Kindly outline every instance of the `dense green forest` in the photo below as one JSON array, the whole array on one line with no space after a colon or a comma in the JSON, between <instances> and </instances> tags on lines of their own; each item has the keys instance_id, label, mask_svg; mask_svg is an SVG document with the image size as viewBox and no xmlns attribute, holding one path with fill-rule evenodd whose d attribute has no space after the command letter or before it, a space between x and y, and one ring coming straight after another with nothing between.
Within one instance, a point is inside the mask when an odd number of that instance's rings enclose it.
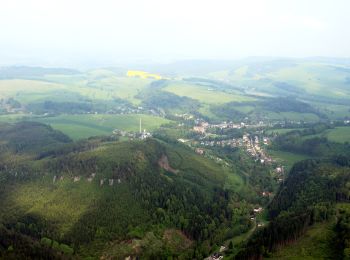
<instances>
[{"instance_id":1,"label":"dense green forest","mask_svg":"<svg viewBox=\"0 0 350 260\"><path fill-rule=\"evenodd\" d=\"M124 257L135 254L147 257L181 256L187 258L193 255L199 258L209 254L212 245L222 242L225 238L225 230L230 227L233 219L233 212L229 206L232 196L224 187L226 176L220 169L210 161L195 154L189 149L179 144L173 145L154 139L143 141L119 142L112 138L93 138L75 143L61 133L39 123L25 122L14 125L6 124L1 126L0 134L1 144L1 209L0 218L2 225L1 253L3 257L26 255L31 245L35 256L44 258L49 255L94 256L112 251L119 247L127 249L116 254ZM170 230L178 230L181 239L193 241L184 246L177 246L170 236L168 240L163 237ZM128 248L124 241L141 241L136 251ZM152 237L151 243L159 242L159 248L153 249L140 246L148 241ZM112 241L112 249L106 248L107 241ZM28 241L34 240L32 246Z\"/></svg>"},{"instance_id":2,"label":"dense green forest","mask_svg":"<svg viewBox=\"0 0 350 260\"><path fill-rule=\"evenodd\" d=\"M272 200L267 202L259 201L263 205L268 205L266 211L266 225L259 227L247 240L233 246L226 252L226 256L238 259L259 259L264 258L279 259L283 258L310 259L347 259L349 250L348 235L348 220L350 200L350 151L348 141L343 143L331 141L325 135L337 127L344 126L342 122L288 125L284 126L288 131L277 131L271 130L272 144L269 148L270 151L281 152L290 152L313 158L295 163L282 182ZM219 154L226 156L226 160L240 161L239 166L243 172L249 173L249 180L256 188L261 186L265 190L274 191L274 183L268 180L268 171L261 175L267 168L244 164L244 155L239 153L237 149L215 148L220 150ZM221 134L233 132L239 135L240 130L221 130Z\"/></svg>"},{"instance_id":3,"label":"dense green forest","mask_svg":"<svg viewBox=\"0 0 350 260\"><path fill-rule=\"evenodd\" d=\"M255 233L237 256L237 259L268 257L273 252L279 248L294 242L304 234L310 226L317 222L334 221L334 231L339 242L334 244L331 253L334 259L347 259L348 254L347 229L348 214L343 210L336 208L339 203L350 203L350 193L349 186L350 180L349 167L350 157L341 156L337 156L327 160L308 160L300 162L294 165L289 174L287 179L281 187L269 206L269 214L270 222L268 226Z\"/></svg>"}]
</instances>

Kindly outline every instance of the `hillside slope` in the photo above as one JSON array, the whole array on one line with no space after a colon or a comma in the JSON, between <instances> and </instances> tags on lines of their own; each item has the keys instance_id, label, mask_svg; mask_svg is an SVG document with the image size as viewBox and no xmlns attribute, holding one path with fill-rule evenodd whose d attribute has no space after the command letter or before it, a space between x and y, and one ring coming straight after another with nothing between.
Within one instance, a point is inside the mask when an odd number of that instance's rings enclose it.
<instances>
[{"instance_id":1,"label":"hillside slope","mask_svg":"<svg viewBox=\"0 0 350 260\"><path fill-rule=\"evenodd\" d=\"M8 131L3 130L13 128L12 135L18 135L40 133L42 140L49 140L53 136L59 136L54 143L47 143L52 149L43 144L44 152L39 149L40 142L35 145L25 146L26 141L16 137L16 146L24 149L6 149L7 158L0 156L0 184L2 188L0 192L0 220L6 230L27 236L59 251L63 256L112 257L141 256L145 258L175 256L189 257L195 254L206 254L211 244L215 243L215 236L225 228L233 216L228 207L229 195L223 188L226 177L215 163L197 155L187 148L180 145L170 145L154 139L142 141L119 142L109 138L96 138L74 143L63 135L41 124L28 122L24 128L20 124L2 126L0 130L0 142L11 146L14 141L8 138ZM13 246L10 241L0 241L1 256L5 257L18 251L18 256L24 252L19 248L14 248L10 252L6 249ZM17 158L16 163L10 164L6 160L9 156ZM203 248L204 241L208 241Z\"/></svg>"},{"instance_id":2,"label":"hillside slope","mask_svg":"<svg viewBox=\"0 0 350 260\"><path fill-rule=\"evenodd\" d=\"M272 201L269 207L270 222L268 226L259 230L252 237L248 242L243 250L237 255L237 259L256 258L273 256L282 259L292 254L288 247L293 248L304 248L303 251L293 252L294 257L314 259L326 259L330 258L335 259L346 259L348 245L349 217L350 194L349 190L350 180L350 157L341 156L337 156L327 160L308 160L297 163L291 170L288 177ZM316 243L312 243L308 237L320 240ZM311 252L312 248L317 248L318 253ZM303 240L305 244L301 244Z\"/></svg>"}]
</instances>

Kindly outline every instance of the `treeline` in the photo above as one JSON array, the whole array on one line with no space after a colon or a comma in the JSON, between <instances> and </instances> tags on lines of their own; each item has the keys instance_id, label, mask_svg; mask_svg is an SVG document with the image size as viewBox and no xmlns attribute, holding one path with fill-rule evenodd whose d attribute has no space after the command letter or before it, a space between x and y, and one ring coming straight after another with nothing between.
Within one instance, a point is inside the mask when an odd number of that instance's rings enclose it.
<instances>
[{"instance_id":1,"label":"treeline","mask_svg":"<svg viewBox=\"0 0 350 260\"><path fill-rule=\"evenodd\" d=\"M93 104L90 102L65 102L47 101L43 101L45 102L37 103L31 103L26 106L27 110L32 112L36 114L40 114L49 113L53 114L60 113L84 113L93 111Z\"/></svg>"},{"instance_id":2,"label":"treeline","mask_svg":"<svg viewBox=\"0 0 350 260\"><path fill-rule=\"evenodd\" d=\"M182 111L185 113L190 113L197 110L200 106L199 102L193 99L186 97L181 97L172 93L160 90L156 91L152 90L153 89L147 90L147 89L136 96L142 100L142 106L149 108L153 108L162 109L166 111L173 110Z\"/></svg>"},{"instance_id":3,"label":"treeline","mask_svg":"<svg viewBox=\"0 0 350 260\"><path fill-rule=\"evenodd\" d=\"M260 105L265 109L269 111L277 112L288 112L309 113L313 113L323 118L327 117L326 116L318 110L313 107L307 103L303 102L299 100L294 97L279 97L277 98L267 98L262 101Z\"/></svg>"},{"instance_id":4,"label":"treeline","mask_svg":"<svg viewBox=\"0 0 350 260\"><path fill-rule=\"evenodd\" d=\"M113 98L113 100L93 100L95 101L89 100L85 100L83 99L79 101L45 101L41 102L29 103L26 107L27 110L36 114L42 114L46 113L51 114L59 114L61 113L72 114L91 113L96 112L100 113L115 112L119 112L127 106L133 109L133 107L128 101L117 98ZM82 99L78 95L77 100Z\"/></svg>"}]
</instances>

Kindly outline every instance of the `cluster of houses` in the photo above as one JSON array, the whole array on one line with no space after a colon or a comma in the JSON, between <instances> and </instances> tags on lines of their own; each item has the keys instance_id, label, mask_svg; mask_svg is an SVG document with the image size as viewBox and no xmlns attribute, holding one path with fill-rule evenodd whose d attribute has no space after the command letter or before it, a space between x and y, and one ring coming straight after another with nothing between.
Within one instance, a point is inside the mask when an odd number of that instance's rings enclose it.
<instances>
[{"instance_id":1,"label":"cluster of houses","mask_svg":"<svg viewBox=\"0 0 350 260\"><path fill-rule=\"evenodd\" d=\"M226 247L222 245L222 247L221 245L218 252L214 252L213 254L206 258L204 259L209 260L220 260L224 258L223 253L224 255L224 253L227 249Z\"/></svg>"},{"instance_id":2,"label":"cluster of houses","mask_svg":"<svg viewBox=\"0 0 350 260\"><path fill-rule=\"evenodd\" d=\"M224 258L224 257L221 253L217 252L214 253L208 257L204 259L207 260L220 260Z\"/></svg>"},{"instance_id":3,"label":"cluster of houses","mask_svg":"<svg viewBox=\"0 0 350 260\"><path fill-rule=\"evenodd\" d=\"M195 153L202 155L205 153L204 148L199 148L204 146L213 147L232 147L230 148L240 147L244 148L251 157L263 164L271 163L275 161L269 156L267 154L264 150L262 145L269 145L271 141L268 137L264 137L260 140L258 136L251 137L249 134L244 134L242 138L235 138L224 140L215 140L217 141L210 140L192 141L192 145L197 146L201 146L195 149ZM180 142L187 142L183 139L179 139Z\"/></svg>"},{"instance_id":4,"label":"cluster of houses","mask_svg":"<svg viewBox=\"0 0 350 260\"><path fill-rule=\"evenodd\" d=\"M253 157L256 161L260 161L262 164L267 163L273 162L273 159L267 155L261 145L269 145L272 141L267 137L262 137L260 141L259 136L250 136L250 134L244 134L242 138L235 138L223 140L203 140L193 143L194 145L207 146L213 147L216 146L224 147L228 146L233 148L236 147L241 147L245 148L249 155ZM202 134L206 134L207 130L211 128L227 129L240 129L246 127L255 127L264 126L264 122L259 122L258 124L249 126L242 122L238 124L231 122L223 122L219 124L210 124L206 121L199 119L194 120L196 124L193 128L193 131ZM196 152L199 154L203 154L204 150L197 149Z\"/></svg>"},{"instance_id":5,"label":"cluster of houses","mask_svg":"<svg viewBox=\"0 0 350 260\"><path fill-rule=\"evenodd\" d=\"M270 163L274 162L274 160L269 156L267 154L263 148L262 149L261 143L264 145L269 145L271 140L267 137L263 137L261 141L258 136L252 137L248 134L244 134L242 140L243 138L243 145L250 156L254 158L256 161L260 161L261 164Z\"/></svg>"},{"instance_id":6,"label":"cluster of houses","mask_svg":"<svg viewBox=\"0 0 350 260\"><path fill-rule=\"evenodd\" d=\"M115 129L111 132L115 135L124 137L128 137L130 139L139 139L143 140L152 137L152 134L144 129L143 131L139 132L130 132L117 129Z\"/></svg>"},{"instance_id":7,"label":"cluster of houses","mask_svg":"<svg viewBox=\"0 0 350 260\"><path fill-rule=\"evenodd\" d=\"M197 144L201 146L208 146L213 147L217 146L224 147L229 146L233 148L234 147L242 146L242 143L239 143L239 140L235 139L230 139L226 140L222 140L212 141L206 140L200 141L194 144Z\"/></svg>"},{"instance_id":8,"label":"cluster of houses","mask_svg":"<svg viewBox=\"0 0 350 260\"><path fill-rule=\"evenodd\" d=\"M262 207L258 206L254 208L250 214L250 218L252 222L253 220L255 223L257 215L261 213L262 213L263 209ZM257 227L262 227L264 224L260 222L258 222L257 225Z\"/></svg>"},{"instance_id":9,"label":"cluster of houses","mask_svg":"<svg viewBox=\"0 0 350 260\"><path fill-rule=\"evenodd\" d=\"M182 118L180 119L187 120L191 120L195 117L193 115L185 113L183 114L179 114L175 113L175 117Z\"/></svg>"},{"instance_id":10,"label":"cluster of houses","mask_svg":"<svg viewBox=\"0 0 350 260\"><path fill-rule=\"evenodd\" d=\"M98 113L107 114L118 114L122 115L133 114L148 114L156 116L164 116L164 112L163 114L161 111L154 109L146 109L142 107L134 107L126 105L122 105L122 106L115 107L111 109L104 111L99 111L101 112L95 111L87 111L85 114L100 114ZM83 115L84 113L83 111L82 113Z\"/></svg>"},{"instance_id":11,"label":"cluster of houses","mask_svg":"<svg viewBox=\"0 0 350 260\"><path fill-rule=\"evenodd\" d=\"M17 101L11 98L7 99L0 98L0 113L7 113L11 114L23 112L24 111L24 107Z\"/></svg>"},{"instance_id":12,"label":"cluster of houses","mask_svg":"<svg viewBox=\"0 0 350 260\"><path fill-rule=\"evenodd\" d=\"M225 254L223 253L227 250L226 246L222 246L224 245L220 246L219 251L217 252L215 252L208 257L204 259L206 260L220 260L224 258L223 254Z\"/></svg>"},{"instance_id":13,"label":"cluster of houses","mask_svg":"<svg viewBox=\"0 0 350 260\"><path fill-rule=\"evenodd\" d=\"M142 107L135 108L122 105L124 106L119 106L114 108L107 111L105 112L108 114L129 114L140 113L144 112Z\"/></svg>"},{"instance_id":14,"label":"cluster of houses","mask_svg":"<svg viewBox=\"0 0 350 260\"><path fill-rule=\"evenodd\" d=\"M274 170L277 176L277 181L279 182L283 182L284 178L284 170L285 172L284 166L279 166L274 169L276 170Z\"/></svg>"},{"instance_id":15,"label":"cluster of houses","mask_svg":"<svg viewBox=\"0 0 350 260\"><path fill-rule=\"evenodd\" d=\"M193 122L195 122L195 126L193 127L193 131L194 131L201 134L205 134L208 128L209 129L216 129L214 128L221 129L241 129L239 128L245 127L245 123L242 122L238 124L232 122L226 122L226 121L219 124L211 124L207 122L200 119L197 119Z\"/></svg>"}]
</instances>

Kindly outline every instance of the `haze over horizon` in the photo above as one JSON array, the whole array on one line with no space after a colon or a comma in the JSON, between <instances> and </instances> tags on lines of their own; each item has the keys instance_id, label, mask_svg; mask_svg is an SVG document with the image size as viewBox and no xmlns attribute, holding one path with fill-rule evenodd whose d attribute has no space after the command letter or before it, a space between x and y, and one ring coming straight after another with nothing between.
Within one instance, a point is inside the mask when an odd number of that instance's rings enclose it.
<instances>
[{"instance_id":1,"label":"haze over horizon","mask_svg":"<svg viewBox=\"0 0 350 260\"><path fill-rule=\"evenodd\" d=\"M286 57L308 57L313 56L336 57L350 57L350 34L348 10L350 10L350 2L345 0L327 1L280 1L274 0L250 1L184 1L169 2L157 0L142 1L88 1L78 0L73 2L67 0L57 1L31 0L27 1L15 0L3 0L0 11L0 65L46 65L65 66L100 65L106 66L134 62L164 62L187 59L236 59L251 56Z\"/></svg>"}]
</instances>

